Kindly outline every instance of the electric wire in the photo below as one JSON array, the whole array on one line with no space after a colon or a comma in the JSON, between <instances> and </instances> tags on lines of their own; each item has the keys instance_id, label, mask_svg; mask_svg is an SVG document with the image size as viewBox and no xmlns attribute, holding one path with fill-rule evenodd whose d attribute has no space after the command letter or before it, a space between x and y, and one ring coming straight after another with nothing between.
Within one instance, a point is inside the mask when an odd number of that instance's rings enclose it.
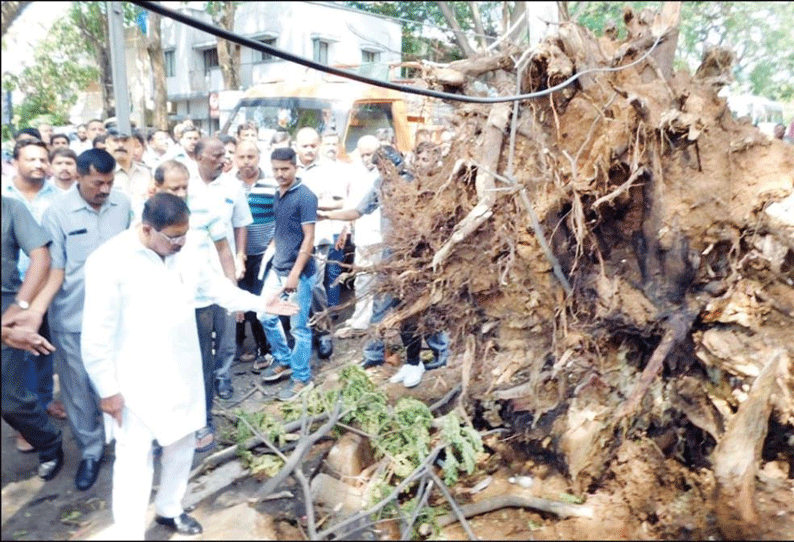
<instances>
[{"instance_id":1,"label":"electric wire","mask_svg":"<svg viewBox=\"0 0 794 542\"><path fill-rule=\"evenodd\" d=\"M215 36L258 51L268 53L273 56L326 73L367 84L401 92L466 103L490 104L528 100L549 95L568 86L584 75L594 73L620 71L638 64L647 58L658 46L665 34L660 34L650 48L640 58L626 65L609 68L605 67L588 69L577 73L555 86L529 93L507 96L486 97L470 96L418 88L374 79L346 70L324 65L290 53L263 43L249 39L175 11L153 2L138 0L133 0L131 3Z\"/></svg>"}]
</instances>

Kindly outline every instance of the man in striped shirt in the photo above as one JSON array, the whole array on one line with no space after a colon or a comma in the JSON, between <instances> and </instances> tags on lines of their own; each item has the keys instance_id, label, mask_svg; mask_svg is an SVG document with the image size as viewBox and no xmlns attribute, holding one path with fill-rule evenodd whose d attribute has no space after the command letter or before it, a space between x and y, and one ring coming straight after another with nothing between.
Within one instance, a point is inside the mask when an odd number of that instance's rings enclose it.
<instances>
[{"instance_id":1,"label":"man in striped shirt","mask_svg":"<svg viewBox=\"0 0 794 542\"><path fill-rule=\"evenodd\" d=\"M262 292L263 281L260 277L260 266L268 263L262 261L265 252L273 237L275 222L273 202L278 186L274 179L268 178L259 166L260 152L255 142L245 139L238 141L235 153L236 177L241 181L253 218L253 223L247 226L246 261L245 274L238 284L240 288L258 295ZM262 365L261 357L265 355L269 349L263 327L254 312L247 312L243 321L237 323L236 335L238 352L241 348L245 337L245 321L250 322L256 345L254 369L259 369Z\"/></svg>"}]
</instances>

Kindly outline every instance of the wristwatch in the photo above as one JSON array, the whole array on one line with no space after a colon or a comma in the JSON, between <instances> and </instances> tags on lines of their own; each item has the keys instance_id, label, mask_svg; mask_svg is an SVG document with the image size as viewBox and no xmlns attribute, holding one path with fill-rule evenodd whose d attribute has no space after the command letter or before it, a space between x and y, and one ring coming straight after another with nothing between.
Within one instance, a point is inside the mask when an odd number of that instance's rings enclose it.
<instances>
[{"instance_id":1,"label":"wristwatch","mask_svg":"<svg viewBox=\"0 0 794 542\"><path fill-rule=\"evenodd\" d=\"M15 303L22 309L25 310L29 309L30 305L31 304L27 301L18 299L15 299Z\"/></svg>"}]
</instances>

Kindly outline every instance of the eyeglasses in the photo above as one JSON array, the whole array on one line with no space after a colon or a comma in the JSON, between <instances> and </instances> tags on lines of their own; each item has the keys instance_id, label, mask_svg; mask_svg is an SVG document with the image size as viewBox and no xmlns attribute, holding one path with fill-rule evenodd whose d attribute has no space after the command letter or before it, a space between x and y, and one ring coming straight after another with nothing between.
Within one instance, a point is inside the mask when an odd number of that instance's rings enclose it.
<instances>
[{"instance_id":1,"label":"eyeglasses","mask_svg":"<svg viewBox=\"0 0 794 542\"><path fill-rule=\"evenodd\" d=\"M178 245L184 243L186 239L187 234L172 237L165 234L158 230L153 230L160 235L172 245Z\"/></svg>"}]
</instances>

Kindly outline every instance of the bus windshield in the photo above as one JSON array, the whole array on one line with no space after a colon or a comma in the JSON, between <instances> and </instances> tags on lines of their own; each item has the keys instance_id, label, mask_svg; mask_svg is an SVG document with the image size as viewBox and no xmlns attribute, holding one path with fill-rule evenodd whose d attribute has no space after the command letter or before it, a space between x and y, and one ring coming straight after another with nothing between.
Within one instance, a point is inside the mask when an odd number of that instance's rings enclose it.
<instances>
[{"instance_id":1,"label":"bus windshield","mask_svg":"<svg viewBox=\"0 0 794 542\"><path fill-rule=\"evenodd\" d=\"M310 98L284 97L282 98L263 98L245 99L240 102L230 118L228 133L234 135L238 126L248 121L252 121L261 129L268 131L284 130L288 132L293 139L298 129L309 126L315 129L321 134L327 130L333 130L341 133L344 129L347 115L341 105L330 100Z\"/></svg>"}]
</instances>

